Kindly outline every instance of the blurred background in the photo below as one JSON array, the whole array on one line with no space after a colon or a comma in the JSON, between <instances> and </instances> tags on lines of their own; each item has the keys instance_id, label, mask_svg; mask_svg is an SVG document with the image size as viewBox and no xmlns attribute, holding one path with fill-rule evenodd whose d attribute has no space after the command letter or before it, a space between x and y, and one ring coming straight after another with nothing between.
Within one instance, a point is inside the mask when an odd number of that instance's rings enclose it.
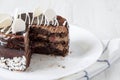
<instances>
[{"instance_id":1,"label":"blurred background","mask_svg":"<svg viewBox=\"0 0 120 80\"><path fill-rule=\"evenodd\" d=\"M53 9L59 14L67 18L70 24L75 24L79 26L89 30L93 33L100 39L109 39L116 38L120 37L120 5L120 0L0 0L0 13L8 13L13 14L13 12L15 9L16 8L22 9L28 11L34 10L35 8L39 7L43 9L51 8Z\"/></svg>"}]
</instances>

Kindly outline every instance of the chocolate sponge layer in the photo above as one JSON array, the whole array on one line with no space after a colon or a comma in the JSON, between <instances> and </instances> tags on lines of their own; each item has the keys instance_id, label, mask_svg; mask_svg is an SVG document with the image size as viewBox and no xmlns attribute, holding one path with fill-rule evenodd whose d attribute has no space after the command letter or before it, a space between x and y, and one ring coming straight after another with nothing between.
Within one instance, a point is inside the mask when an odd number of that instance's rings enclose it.
<instances>
[{"instance_id":1,"label":"chocolate sponge layer","mask_svg":"<svg viewBox=\"0 0 120 80\"><path fill-rule=\"evenodd\" d=\"M69 48L69 38L68 31L67 27L63 26L59 26L55 27L51 26L44 26L32 25L30 28L29 36L31 48L32 53L44 54L57 55L62 56L66 56L68 54ZM40 36L36 37L37 35L42 35ZM41 45L38 45L39 44Z\"/></svg>"}]
</instances>

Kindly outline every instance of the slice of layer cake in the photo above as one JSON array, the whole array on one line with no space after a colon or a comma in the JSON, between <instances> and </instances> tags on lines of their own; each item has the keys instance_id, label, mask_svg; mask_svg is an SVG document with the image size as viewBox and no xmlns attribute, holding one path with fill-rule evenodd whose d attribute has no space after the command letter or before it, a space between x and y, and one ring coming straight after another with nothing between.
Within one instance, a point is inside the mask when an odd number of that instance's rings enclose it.
<instances>
[{"instance_id":1,"label":"slice of layer cake","mask_svg":"<svg viewBox=\"0 0 120 80\"><path fill-rule=\"evenodd\" d=\"M53 24L51 23L48 25L43 23L36 25L38 24L34 24L30 26L29 36L31 48L32 53L46 54L57 55L62 56L66 56L68 52L69 47L68 45L69 41L68 36L69 30L68 32L68 27L67 23L65 19L59 16L57 16L57 20L59 24L54 25L54 22Z\"/></svg>"},{"instance_id":2,"label":"slice of layer cake","mask_svg":"<svg viewBox=\"0 0 120 80\"><path fill-rule=\"evenodd\" d=\"M61 56L65 56L68 54L69 48L69 35L68 24L66 20L60 16L56 16L53 11L49 10L44 14L42 13L38 16L34 16L34 13L23 13L13 18L13 17L3 21L12 21L9 24L0 26L1 30L0 35L0 67L11 70L12 71L22 71L26 70L30 63L31 57L31 55L35 53L40 54L56 55Z\"/></svg>"}]
</instances>

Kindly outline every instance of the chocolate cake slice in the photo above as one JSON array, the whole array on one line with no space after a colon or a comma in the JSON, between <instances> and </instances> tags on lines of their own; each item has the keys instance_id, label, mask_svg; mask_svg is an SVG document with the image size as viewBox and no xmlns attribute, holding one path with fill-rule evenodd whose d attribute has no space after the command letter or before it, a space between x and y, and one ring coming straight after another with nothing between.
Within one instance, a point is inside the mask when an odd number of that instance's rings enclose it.
<instances>
[{"instance_id":1,"label":"chocolate cake slice","mask_svg":"<svg viewBox=\"0 0 120 80\"><path fill-rule=\"evenodd\" d=\"M55 25L51 24L47 25L48 24L41 23L41 25L34 24L30 26L29 37L31 49L32 53L47 54L56 55L62 56L66 56L68 52L69 46L68 47L69 42L68 33L69 33L68 29L68 25L65 19L60 16L57 16L57 20L59 24L60 25Z\"/></svg>"},{"instance_id":2,"label":"chocolate cake slice","mask_svg":"<svg viewBox=\"0 0 120 80\"><path fill-rule=\"evenodd\" d=\"M6 27L0 29L1 30L0 35L0 67L3 68L13 71L25 71L29 66L31 58L31 55L36 53L37 54L43 54L59 56L63 56L63 57L67 55L69 51L69 27L67 21L63 17L59 16L53 16L55 17L51 19L49 18L44 14L43 13L38 16L34 16L34 13L22 13L17 16L17 18L13 18L11 24Z\"/></svg>"}]
</instances>

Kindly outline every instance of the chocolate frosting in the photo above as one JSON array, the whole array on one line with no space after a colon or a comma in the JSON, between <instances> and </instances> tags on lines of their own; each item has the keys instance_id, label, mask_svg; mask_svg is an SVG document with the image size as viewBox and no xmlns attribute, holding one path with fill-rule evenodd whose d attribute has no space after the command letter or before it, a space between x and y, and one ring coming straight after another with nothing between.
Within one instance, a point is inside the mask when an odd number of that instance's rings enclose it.
<instances>
[{"instance_id":1,"label":"chocolate frosting","mask_svg":"<svg viewBox=\"0 0 120 80\"><path fill-rule=\"evenodd\" d=\"M19 57L23 56L24 55L24 51L22 50L18 50L14 49L6 48L2 46L0 46L0 57L8 58Z\"/></svg>"}]
</instances>

